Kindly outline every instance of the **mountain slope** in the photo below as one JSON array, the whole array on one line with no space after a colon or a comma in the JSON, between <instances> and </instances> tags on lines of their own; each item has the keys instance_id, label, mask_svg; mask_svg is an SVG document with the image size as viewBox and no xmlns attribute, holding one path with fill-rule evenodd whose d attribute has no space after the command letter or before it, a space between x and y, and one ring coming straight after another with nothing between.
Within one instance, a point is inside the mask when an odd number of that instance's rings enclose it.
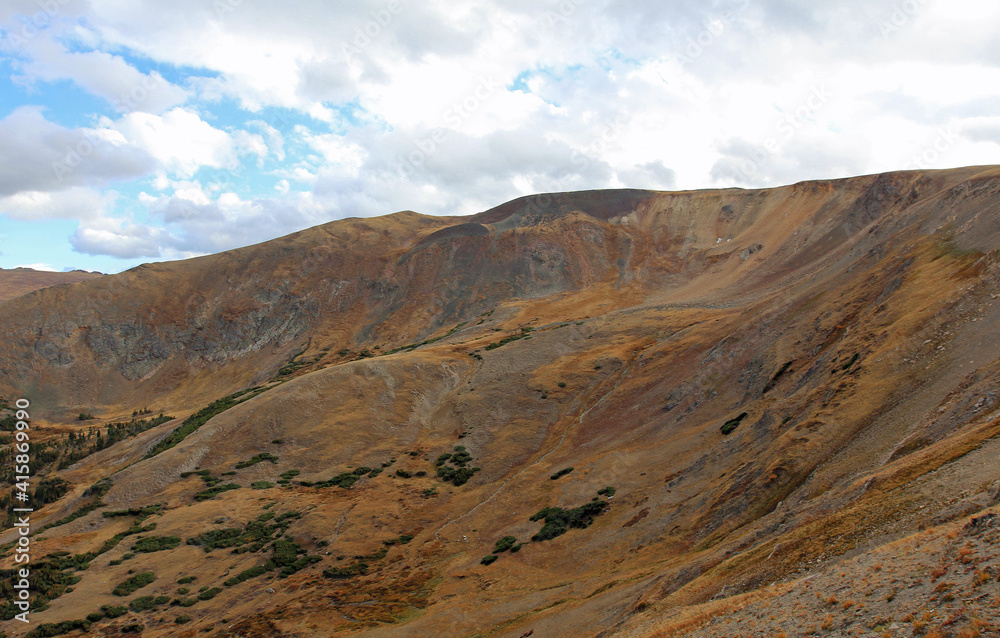
<instances>
[{"instance_id":1,"label":"mountain slope","mask_svg":"<svg viewBox=\"0 0 1000 638\"><path fill-rule=\"evenodd\" d=\"M64 284L75 283L102 276L100 273L93 273L84 271L56 272L38 271L28 268L17 268L13 269L0 269L0 303L7 300L44 288Z\"/></svg>"},{"instance_id":2,"label":"mountain slope","mask_svg":"<svg viewBox=\"0 0 1000 638\"><path fill-rule=\"evenodd\" d=\"M215 405L200 426L170 448L179 419L156 424L58 470L70 491L37 514L51 524L94 502L93 511L45 531L34 552L95 552L74 591L56 596L38 619L65 622L147 594L177 601L94 621L91 632L112 632L142 622L146 635L216 635L527 636L665 635L695 629L709 608L739 620L806 576L830 586L839 561L878 552L900 573L918 570L894 542L927 527L958 525L997 507L1000 362L999 168L897 173L750 191L732 190L671 193L612 191L531 196L468 218L429 218L412 213L337 222L257 246L185 262L153 265L65 289L42 290L0 305L0 349L6 397L28 396L55 441L82 410L110 420L147 407L182 418L233 391L260 385L257 391ZM974 542L979 562L960 565L988 575L950 630L996 621L995 528ZM943 591L916 589L917 594L878 604L896 623L920 606L940 607ZM126 598L111 592L131 571L153 571L154 582ZM128 552L137 538L183 538L173 549ZM846 607L828 631L852 630ZM858 602L878 589L849 584ZM520 550L492 552L508 536ZM197 587L221 590L200 601ZM182 594L178 578L197 578Z\"/></svg>"}]
</instances>

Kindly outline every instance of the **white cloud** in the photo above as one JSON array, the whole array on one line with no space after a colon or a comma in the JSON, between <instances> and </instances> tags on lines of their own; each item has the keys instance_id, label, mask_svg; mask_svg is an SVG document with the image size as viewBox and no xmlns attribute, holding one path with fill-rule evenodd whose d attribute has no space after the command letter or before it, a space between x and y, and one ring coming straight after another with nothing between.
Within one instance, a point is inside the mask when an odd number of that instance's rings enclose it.
<instances>
[{"instance_id":1,"label":"white cloud","mask_svg":"<svg viewBox=\"0 0 1000 638\"><path fill-rule=\"evenodd\" d=\"M304 165L299 165L286 168L274 170L271 174L286 180L298 182L304 184L311 185L315 183L318 177L314 170L309 170L313 167Z\"/></svg>"},{"instance_id":2,"label":"white cloud","mask_svg":"<svg viewBox=\"0 0 1000 638\"><path fill-rule=\"evenodd\" d=\"M174 108L163 115L135 112L124 115L120 120L112 121L107 118L102 118L102 126L119 132L132 144L142 149L155 159L162 168L168 172L183 177L191 177L200 167L223 168L234 168L237 163L237 150L233 139L227 132L217 129L206 122L197 114L182 108Z\"/></svg>"},{"instance_id":3,"label":"white cloud","mask_svg":"<svg viewBox=\"0 0 1000 638\"><path fill-rule=\"evenodd\" d=\"M97 217L113 206L118 197L117 193L111 192L102 193L85 187L74 187L65 190L52 192L38 191L22 191L11 195L0 197L0 215L4 215L12 219L29 220L62 219L89 219Z\"/></svg>"},{"instance_id":4,"label":"white cloud","mask_svg":"<svg viewBox=\"0 0 1000 638\"><path fill-rule=\"evenodd\" d=\"M168 234L162 230L120 218L103 217L84 221L69 240L74 250L80 253L92 255L107 255L123 259L156 258L161 256L164 241L169 239Z\"/></svg>"},{"instance_id":5,"label":"white cloud","mask_svg":"<svg viewBox=\"0 0 1000 638\"><path fill-rule=\"evenodd\" d=\"M276 160L280 161L284 161L286 156L284 147L285 143L284 138L281 132L269 124L259 120L255 120L248 123L248 128L260 131L260 135L264 141L268 153L274 155Z\"/></svg>"},{"instance_id":6,"label":"white cloud","mask_svg":"<svg viewBox=\"0 0 1000 638\"><path fill-rule=\"evenodd\" d=\"M319 201L310 193L292 193L283 198L246 200L231 192L223 193L214 200L209 201L196 194L179 192L173 195L147 199L150 213L167 225L164 233L156 237L163 249L174 254L196 255L216 252L273 238L328 221L338 216L331 213L328 203ZM91 247L95 249L101 245L110 247L110 243L96 243Z\"/></svg>"},{"instance_id":7,"label":"white cloud","mask_svg":"<svg viewBox=\"0 0 1000 638\"><path fill-rule=\"evenodd\" d=\"M14 266L14 268L26 268L38 271L49 272L59 272L57 269L48 264L44 263L33 263L31 264L19 264Z\"/></svg>"},{"instance_id":8,"label":"white cloud","mask_svg":"<svg viewBox=\"0 0 1000 638\"><path fill-rule=\"evenodd\" d=\"M1000 144L1000 116L993 117L983 117L969 118L963 127L965 135L971 140L979 142L991 142L996 144Z\"/></svg>"},{"instance_id":9,"label":"white cloud","mask_svg":"<svg viewBox=\"0 0 1000 638\"><path fill-rule=\"evenodd\" d=\"M55 191L83 185L99 186L118 180L138 177L149 171L153 165L153 159L141 149L111 139L94 129L68 129L47 120L38 107L20 107L0 121L0 195L39 191Z\"/></svg>"},{"instance_id":10,"label":"white cloud","mask_svg":"<svg viewBox=\"0 0 1000 638\"><path fill-rule=\"evenodd\" d=\"M22 75L22 80L27 82L69 80L107 101L115 111L122 113L137 111L159 113L187 101L186 91L166 81L159 72L141 73L121 57L101 51L69 52L59 43L45 37L38 37L31 40L19 52L28 57L29 61L16 64Z\"/></svg>"}]
</instances>

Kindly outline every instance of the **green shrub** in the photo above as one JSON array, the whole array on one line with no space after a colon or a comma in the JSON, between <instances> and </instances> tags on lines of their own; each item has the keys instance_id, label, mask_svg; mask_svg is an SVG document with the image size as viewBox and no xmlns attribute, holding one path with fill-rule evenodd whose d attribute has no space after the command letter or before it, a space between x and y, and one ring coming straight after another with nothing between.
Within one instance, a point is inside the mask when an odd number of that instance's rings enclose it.
<instances>
[{"instance_id":1,"label":"green shrub","mask_svg":"<svg viewBox=\"0 0 1000 638\"><path fill-rule=\"evenodd\" d=\"M151 583L155 580L155 574L151 571L137 573L115 587L112 593L117 596L126 596L143 587Z\"/></svg>"},{"instance_id":2,"label":"green shrub","mask_svg":"<svg viewBox=\"0 0 1000 638\"><path fill-rule=\"evenodd\" d=\"M265 480L261 480L263 481L258 481L251 483L251 488L259 490L263 489L267 489L274 488L275 484Z\"/></svg>"},{"instance_id":3,"label":"green shrub","mask_svg":"<svg viewBox=\"0 0 1000 638\"><path fill-rule=\"evenodd\" d=\"M344 472L330 479L313 483L314 482L300 481L299 484L308 487L326 488L335 486L344 489L349 489L359 480L361 475L351 472ZM370 468L362 468L369 472Z\"/></svg>"},{"instance_id":4,"label":"green shrub","mask_svg":"<svg viewBox=\"0 0 1000 638\"><path fill-rule=\"evenodd\" d=\"M540 541L549 540L565 533L571 528L585 528L590 526L593 522L594 517L604 512L608 505L603 501L592 501L582 506L567 510L557 507L549 507L542 510L530 517L531 522L544 519L544 524L541 530L532 537L532 541Z\"/></svg>"},{"instance_id":5,"label":"green shrub","mask_svg":"<svg viewBox=\"0 0 1000 638\"><path fill-rule=\"evenodd\" d=\"M395 473L398 477L406 479L412 478L412 473L401 469L397 469Z\"/></svg>"},{"instance_id":6,"label":"green shrub","mask_svg":"<svg viewBox=\"0 0 1000 638\"><path fill-rule=\"evenodd\" d=\"M269 461L273 464L277 464L279 460L278 456L273 455L268 452L263 452L253 456L250 459L239 462L235 466L236 469L243 469L265 461Z\"/></svg>"},{"instance_id":7,"label":"green shrub","mask_svg":"<svg viewBox=\"0 0 1000 638\"><path fill-rule=\"evenodd\" d=\"M188 418L165 438L158 443L146 454L144 458L151 458L162 452L175 446L213 417L245 400L251 399L269 388L263 387L256 387L234 393L214 402Z\"/></svg>"},{"instance_id":8,"label":"green shrub","mask_svg":"<svg viewBox=\"0 0 1000 638\"><path fill-rule=\"evenodd\" d=\"M197 501L201 501L209 499L223 492L238 489L242 487L238 484L234 483L230 483L223 485L217 485L194 495Z\"/></svg>"},{"instance_id":9,"label":"green shrub","mask_svg":"<svg viewBox=\"0 0 1000 638\"><path fill-rule=\"evenodd\" d=\"M735 418L728 421L722 425L720 429L723 435L727 435L734 431L738 426L748 415L748 413L744 412Z\"/></svg>"},{"instance_id":10,"label":"green shrub","mask_svg":"<svg viewBox=\"0 0 1000 638\"><path fill-rule=\"evenodd\" d=\"M205 601L210 600L223 591L221 588L215 587L205 590L198 594L197 599Z\"/></svg>"},{"instance_id":11,"label":"green shrub","mask_svg":"<svg viewBox=\"0 0 1000 638\"><path fill-rule=\"evenodd\" d=\"M560 382L556 385L561 388L564 388L568 385L564 382Z\"/></svg>"},{"instance_id":12,"label":"green shrub","mask_svg":"<svg viewBox=\"0 0 1000 638\"><path fill-rule=\"evenodd\" d=\"M464 467L456 469L448 466L442 466L438 468L438 476L446 482L450 482L457 486L465 484L481 468L468 468Z\"/></svg>"},{"instance_id":13,"label":"green shrub","mask_svg":"<svg viewBox=\"0 0 1000 638\"><path fill-rule=\"evenodd\" d=\"M486 565L492 564L494 562L498 559L498 556L494 554L489 555L485 556L480 560L481 564Z\"/></svg>"},{"instance_id":14,"label":"green shrub","mask_svg":"<svg viewBox=\"0 0 1000 638\"><path fill-rule=\"evenodd\" d=\"M855 353L852 357L848 362L841 366L841 371L845 371L852 367L856 363L860 357L860 353Z\"/></svg>"},{"instance_id":15,"label":"green shrub","mask_svg":"<svg viewBox=\"0 0 1000 638\"><path fill-rule=\"evenodd\" d=\"M193 606L198 601L194 598L190 598L179 601L178 605L182 607L188 607Z\"/></svg>"},{"instance_id":16,"label":"green shrub","mask_svg":"<svg viewBox=\"0 0 1000 638\"><path fill-rule=\"evenodd\" d=\"M140 623L132 623L127 625L126 625L121 628L121 633L131 633L140 634L144 631L145 627Z\"/></svg>"},{"instance_id":17,"label":"green shrub","mask_svg":"<svg viewBox=\"0 0 1000 638\"><path fill-rule=\"evenodd\" d=\"M180 578L177 581L178 584L187 584L192 582L197 579L196 578L195 576L188 576Z\"/></svg>"},{"instance_id":18,"label":"green shrub","mask_svg":"<svg viewBox=\"0 0 1000 638\"><path fill-rule=\"evenodd\" d=\"M392 546L396 544L408 544L415 536L405 534L396 538L383 541L383 544L387 546Z\"/></svg>"},{"instance_id":19,"label":"green shrub","mask_svg":"<svg viewBox=\"0 0 1000 638\"><path fill-rule=\"evenodd\" d=\"M91 622L96 622L104 618L104 613L97 611L99 612L93 612L87 615L87 620Z\"/></svg>"},{"instance_id":20,"label":"green shrub","mask_svg":"<svg viewBox=\"0 0 1000 638\"><path fill-rule=\"evenodd\" d=\"M449 453L445 453L440 455L436 461L436 465L440 466L444 464L448 460L453 456Z\"/></svg>"},{"instance_id":21,"label":"green shrub","mask_svg":"<svg viewBox=\"0 0 1000 638\"><path fill-rule=\"evenodd\" d=\"M775 373L762 390L762 394L765 394L772 390L786 373L792 373L791 369L792 361L788 361Z\"/></svg>"},{"instance_id":22,"label":"green shrub","mask_svg":"<svg viewBox=\"0 0 1000 638\"><path fill-rule=\"evenodd\" d=\"M521 328L521 333L516 333L506 337L497 342L489 344L484 348L488 351L496 349L514 341L521 339L528 338L533 329L530 327Z\"/></svg>"},{"instance_id":23,"label":"green shrub","mask_svg":"<svg viewBox=\"0 0 1000 638\"><path fill-rule=\"evenodd\" d=\"M224 586L231 587L235 585L268 572L276 567L273 562L269 561L268 562L248 569L241 572L239 574L224 581Z\"/></svg>"},{"instance_id":24,"label":"green shrub","mask_svg":"<svg viewBox=\"0 0 1000 638\"><path fill-rule=\"evenodd\" d=\"M161 596L156 597L154 602L158 605L166 604L170 601L170 597L165 595L161 595Z\"/></svg>"},{"instance_id":25,"label":"green shrub","mask_svg":"<svg viewBox=\"0 0 1000 638\"><path fill-rule=\"evenodd\" d=\"M36 503L35 507L56 501L69 492L71 488L71 484L59 477L42 477L31 498L31 502Z\"/></svg>"},{"instance_id":26,"label":"green shrub","mask_svg":"<svg viewBox=\"0 0 1000 638\"><path fill-rule=\"evenodd\" d=\"M174 619L175 624L183 624L187 623L191 621L190 617L186 615L181 615L177 617Z\"/></svg>"},{"instance_id":27,"label":"green shrub","mask_svg":"<svg viewBox=\"0 0 1000 638\"><path fill-rule=\"evenodd\" d=\"M336 567L324 570L323 573L325 577L333 579L346 579L367 573L367 564L358 562L343 568L338 568Z\"/></svg>"},{"instance_id":28,"label":"green shrub","mask_svg":"<svg viewBox=\"0 0 1000 638\"><path fill-rule=\"evenodd\" d=\"M181 541L181 537L171 536L156 536L152 537L148 537L137 540L132 546L131 551L134 552L149 553L173 549L180 545Z\"/></svg>"},{"instance_id":29,"label":"green shrub","mask_svg":"<svg viewBox=\"0 0 1000 638\"><path fill-rule=\"evenodd\" d=\"M131 508L124 510L115 510L102 512L102 516L106 518L111 518L131 516L137 516L141 521L162 510L163 504L155 504L137 508Z\"/></svg>"},{"instance_id":30,"label":"green shrub","mask_svg":"<svg viewBox=\"0 0 1000 638\"><path fill-rule=\"evenodd\" d=\"M550 476L550 480L556 480L569 473L575 469L572 467L568 467L563 469Z\"/></svg>"},{"instance_id":31,"label":"green shrub","mask_svg":"<svg viewBox=\"0 0 1000 638\"><path fill-rule=\"evenodd\" d=\"M26 634L26 638L45 638L57 636L79 630L86 631L90 630L91 622L83 619L53 623L44 623L40 625Z\"/></svg>"},{"instance_id":32,"label":"green shrub","mask_svg":"<svg viewBox=\"0 0 1000 638\"><path fill-rule=\"evenodd\" d=\"M102 605L101 610L106 617L110 619L116 618L125 615L129 610L124 606L118 606Z\"/></svg>"},{"instance_id":33,"label":"green shrub","mask_svg":"<svg viewBox=\"0 0 1000 638\"><path fill-rule=\"evenodd\" d=\"M605 495L612 498L616 492L616 488L609 486L598 491L598 495Z\"/></svg>"},{"instance_id":34,"label":"green shrub","mask_svg":"<svg viewBox=\"0 0 1000 638\"><path fill-rule=\"evenodd\" d=\"M354 557L354 562L348 566L343 568L333 568L324 570L323 573L325 577L333 579L346 579L361 575L368 574L369 562L379 560L385 557L388 551L388 547L384 547L379 550L371 554L365 555L358 555ZM339 555L336 559L340 560L345 557Z\"/></svg>"},{"instance_id":35,"label":"green shrub","mask_svg":"<svg viewBox=\"0 0 1000 638\"><path fill-rule=\"evenodd\" d=\"M132 600L129 604L130 609L135 612L142 612L154 608L156 605L155 600L153 596L144 596Z\"/></svg>"},{"instance_id":36,"label":"green shrub","mask_svg":"<svg viewBox=\"0 0 1000 638\"><path fill-rule=\"evenodd\" d=\"M512 548L516 544L517 538L514 536L509 535L502 538L495 543L495 547L493 551L494 554L499 554Z\"/></svg>"}]
</instances>

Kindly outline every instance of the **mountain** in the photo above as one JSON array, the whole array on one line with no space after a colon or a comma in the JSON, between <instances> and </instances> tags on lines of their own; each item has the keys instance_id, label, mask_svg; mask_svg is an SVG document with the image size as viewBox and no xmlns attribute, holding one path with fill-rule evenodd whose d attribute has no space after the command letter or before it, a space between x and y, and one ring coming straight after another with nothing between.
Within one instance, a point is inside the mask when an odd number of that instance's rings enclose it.
<instances>
[{"instance_id":1,"label":"mountain","mask_svg":"<svg viewBox=\"0 0 1000 638\"><path fill-rule=\"evenodd\" d=\"M14 269L0 269L0 302L40 289L61 284L70 284L102 276L100 273L78 270L67 272L50 272L18 267Z\"/></svg>"},{"instance_id":2,"label":"mountain","mask_svg":"<svg viewBox=\"0 0 1000 638\"><path fill-rule=\"evenodd\" d=\"M0 396L30 399L35 441L34 523L33 568L47 576L36 597L36 630L112 635L134 631L150 636L611 636L852 635L856 631L969 635L997 630L1000 425L1000 216L1000 166L812 181L769 190L599 191L528 196L471 217L428 217L413 212L338 221L255 246L37 291L0 303ZM12 620L4 630L19 636L31 629ZM7 544L3 567L12 567L13 545Z\"/></svg>"}]
</instances>

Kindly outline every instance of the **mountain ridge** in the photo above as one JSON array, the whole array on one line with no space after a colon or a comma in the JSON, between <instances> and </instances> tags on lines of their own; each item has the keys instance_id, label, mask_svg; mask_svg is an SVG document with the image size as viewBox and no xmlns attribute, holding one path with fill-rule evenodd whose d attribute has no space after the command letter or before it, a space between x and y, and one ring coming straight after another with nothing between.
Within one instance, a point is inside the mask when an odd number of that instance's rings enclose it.
<instances>
[{"instance_id":1,"label":"mountain ridge","mask_svg":"<svg viewBox=\"0 0 1000 638\"><path fill-rule=\"evenodd\" d=\"M556 193L519 199L473 217L430 218L413 214L336 222L247 249L175 264L158 264L0 304L0 353L5 397L29 395L53 441L146 408L175 417L47 473L68 481L70 490L36 514L49 528L35 553L92 551L128 527L106 513L155 507L156 533L196 539L173 549L123 558L132 540L91 559L82 586L54 598L42 617L62 623L117 601L109 590L133 567L155 572L152 594L172 597L182 576L219 589L218 598L190 604L191 629L175 630L180 608L128 612L150 635L429 636L732 635L716 619L757 623L759 635L810 634L808 617L757 618L773 602L830 616L829 632L872 630L856 604L911 627L926 610L943 633L997 620L993 601L1000 567L996 529L970 521L999 514L1000 479L988 461L1000 451L1000 232L1000 167L913 171L749 191ZM210 549L199 536L250 525L271 510L296 512L286 537L315 561L286 575L255 571L278 541L247 552ZM947 568L947 591L927 575L940 567L898 551L926 532ZM962 622L935 615L948 591L967 600ZM877 561L912 586L893 603L892 584L873 568ZM218 407L170 448L183 417ZM827 583L819 604L802 598L802 578ZM70 518L94 499L88 488L107 480L95 510ZM112 636L125 622L104 618L94 626ZM966 543L975 549L975 563L950 558ZM857 583L836 583L839 572L857 574ZM833 593L853 605L820 604ZM80 424L74 418L88 410L100 418ZM167 351L169 334L183 338Z\"/></svg>"}]
</instances>

